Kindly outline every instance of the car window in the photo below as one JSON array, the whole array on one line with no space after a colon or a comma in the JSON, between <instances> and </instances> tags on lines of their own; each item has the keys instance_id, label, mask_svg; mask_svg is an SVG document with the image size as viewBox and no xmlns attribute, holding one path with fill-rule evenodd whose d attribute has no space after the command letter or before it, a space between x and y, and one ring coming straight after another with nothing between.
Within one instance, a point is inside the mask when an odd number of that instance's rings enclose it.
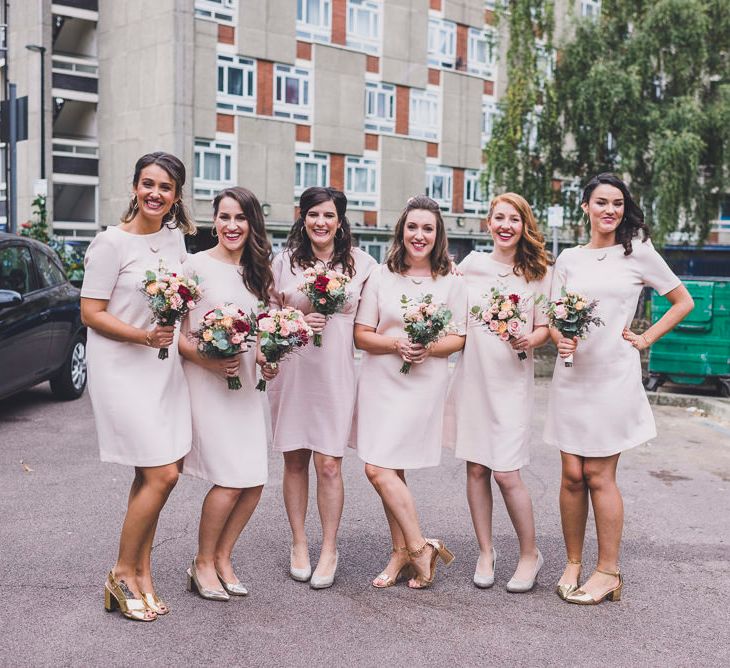
<instances>
[{"instance_id":1,"label":"car window","mask_svg":"<svg viewBox=\"0 0 730 668\"><path fill-rule=\"evenodd\" d=\"M48 254L36 250L34 254L42 281L43 287L50 287L65 283L66 279L63 272Z\"/></svg>"},{"instance_id":2,"label":"car window","mask_svg":"<svg viewBox=\"0 0 730 668\"><path fill-rule=\"evenodd\" d=\"M32 261L29 249L23 246L5 246L0 249L0 289L13 290L23 295L29 292L33 289L33 278Z\"/></svg>"}]
</instances>

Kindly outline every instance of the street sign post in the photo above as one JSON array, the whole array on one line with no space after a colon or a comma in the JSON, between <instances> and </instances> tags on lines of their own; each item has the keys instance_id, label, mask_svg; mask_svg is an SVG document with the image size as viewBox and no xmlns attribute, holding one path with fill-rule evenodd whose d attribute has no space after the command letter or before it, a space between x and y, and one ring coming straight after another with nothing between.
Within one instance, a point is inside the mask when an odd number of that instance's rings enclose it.
<instances>
[{"instance_id":1,"label":"street sign post","mask_svg":"<svg viewBox=\"0 0 730 668\"><path fill-rule=\"evenodd\" d=\"M564 211L562 206L558 205L548 207L548 227L552 228L552 252L554 257L557 258L558 252L558 229L562 228L564 220Z\"/></svg>"}]
</instances>

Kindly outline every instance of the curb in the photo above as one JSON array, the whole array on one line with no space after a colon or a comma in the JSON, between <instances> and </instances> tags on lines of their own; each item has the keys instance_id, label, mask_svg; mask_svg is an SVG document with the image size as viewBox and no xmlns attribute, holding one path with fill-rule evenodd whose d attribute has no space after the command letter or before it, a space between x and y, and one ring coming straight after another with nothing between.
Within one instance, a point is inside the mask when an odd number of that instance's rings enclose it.
<instances>
[{"instance_id":1,"label":"curb","mask_svg":"<svg viewBox=\"0 0 730 668\"><path fill-rule=\"evenodd\" d=\"M690 408L703 411L706 415L726 421L730 423L730 399L662 392L646 392L650 405L660 405Z\"/></svg>"}]
</instances>

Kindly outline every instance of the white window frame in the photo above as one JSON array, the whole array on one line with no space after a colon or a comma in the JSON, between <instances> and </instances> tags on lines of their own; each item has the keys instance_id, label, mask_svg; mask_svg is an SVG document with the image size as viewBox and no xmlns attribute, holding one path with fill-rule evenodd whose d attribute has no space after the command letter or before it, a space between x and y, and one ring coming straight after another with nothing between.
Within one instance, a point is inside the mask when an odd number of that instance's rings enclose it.
<instances>
[{"instance_id":1,"label":"white window frame","mask_svg":"<svg viewBox=\"0 0 730 668\"><path fill-rule=\"evenodd\" d=\"M581 6L580 11L581 17L590 19L595 21L599 18L601 10L601 0L581 0Z\"/></svg>"},{"instance_id":2,"label":"white window frame","mask_svg":"<svg viewBox=\"0 0 730 668\"><path fill-rule=\"evenodd\" d=\"M348 206L354 209L374 209L378 208L379 178L378 161L372 158L356 156L346 156L345 163L345 193L348 199ZM355 190L357 172L366 171L367 190Z\"/></svg>"},{"instance_id":3,"label":"white window frame","mask_svg":"<svg viewBox=\"0 0 730 668\"><path fill-rule=\"evenodd\" d=\"M382 45L382 28L383 14L382 0L347 0L347 35L346 42L348 47L376 55L381 53ZM367 19L369 31L366 35L354 31L359 22L358 17Z\"/></svg>"},{"instance_id":4,"label":"white window frame","mask_svg":"<svg viewBox=\"0 0 730 668\"><path fill-rule=\"evenodd\" d=\"M441 100L438 92L426 89L411 88L409 104L409 136L430 141L439 141L441 122Z\"/></svg>"},{"instance_id":5,"label":"white window frame","mask_svg":"<svg viewBox=\"0 0 730 668\"><path fill-rule=\"evenodd\" d=\"M446 212L450 212L452 208L453 198L453 169L449 167L445 167L438 165L426 164L426 178L425 191L426 195L438 203L442 211ZM440 194L442 196L437 197L438 192L436 186L437 181L441 181Z\"/></svg>"},{"instance_id":6,"label":"white window frame","mask_svg":"<svg viewBox=\"0 0 730 668\"><path fill-rule=\"evenodd\" d=\"M235 25L236 21L235 17L237 5L237 0L195 0L194 7L194 16L202 18L209 19L218 23L230 25Z\"/></svg>"},{"instance_id":7,"label":"white window frame","mask_svg":"<svg viewBox=\"0 0 730 668\"><path fill-rule=\"evenodd\" d=\"M550 81L553 79L556 59L556 52L554 48L548 49L545 45L537 43L536 48L536 66L537 72L542 81Z\"/></svg>"},{"instance_id":8,"label":"white window frame","mask_svg":"<svg viewBox=\"0 0 730 668\"><path fill-rule=\"evenodd\" d=\"M332 0L296 0L297 8L296 32L297 38L328 43L331 41L332 17ZM318 23L312 22L309 10L309 2L316 2L319 6L319 14L321 18Z\"/></svg>"},{"instance_id":9,"label":"white window frame","mask_svg":"<svg viewBox=\"0 0 730 668\"><path fill-rule=\"evenodd\" d=\"M496 101L491 97L487 96L483 96L482 101L482 122L481 129L482 147L484 147L491 139L495 124L500 115L500 113Z\"/></svg>"},{"instance_id":10,"label":"white window frame","mask_svg":"<svg viewBox=\"0 0 730 668\"><path fill-rule=\"evenodd\" d=\"M429 17L428 36L428 64L433 67L450 69L454 69L456 65L456 23L437 18Z\"/></svg>"},{"instance_id":11,"label":"white window frame","mask_svg":"<svg viewBox=\"0 0 730 668\"><path fill-rule=\"evenodd\" d=\"M274 104L273 109L275 117L287 119L299 122L310 123L312 114L313 84L313 78L310 70L306 68L286 65L276 64L274 75ZM298 96L301 102L295 103L287 103L285 98L286 92L286 79L296 79L299 83L299 89Z\"/></svg>"},{"instance_id":12,"label":"white window frame","mask_svg":"<svg viewBox=\"0 0 730 668\"><path fill-rule=\"evenodd\" d=\"M194 144L194 183L193 187L194 199L201 200L210 200L223 188L234 185L235 166L233 144L232 142L219 140L211 140L196 138ZM219 167L222 178L218 179L204 178L203 174L204 162L204 154L217 154L220 160Z\"/></svg>"},{"instance_id":13,"label":"white window frame","mask_svg":"<svg viewBox=\"0 0 730 668\"><path fill-rule=\"evenodd\" d=\"M486 213L487 205L486 199L482 193L482 175L479 170L465 169L464 174L464 185L463 208L464 213L469 214L480 215Z\"/></svg>"},{"instance_id":14,"label":"white window frame","mask_svg":"<svg viewBox=\"0 0 730 668\"><path fill-rule=\"evenodd\" d=\"M365 91L365 119L364 124L365 130L382 133L395 133L396 108L396 89L395 85L378 82L373 82L367 81ZM382 100L384 115L379 115L378 111Z\"/></svg>"},{"instance_id":15,"label":"white window frame","mask_svg":"<svg viewBox=\"0 0 730 668\"><path fill-rule=\"evenodd\" d=\"M326 153L310 151L297 151L295 157L295 200L308 188L313 186L326 187L329 185L330 164L330 156ZM306 183L304 179L305 167L315 165L317 169L317 178L315 183Z\"/></svg>"},{"instance_id":16,"label":"white window frame","mask_svg":"<svg viewBox=\"0 0 730 668\"><path fill-rule=\"evenodd\" d=\"M243 56L223 54L219 53L217 57L217 109L242 114L254 114L256 110L256 64L254 60ZM227 92L231 69L242 70L244 92L241 96ZM222 82L223 91L220 87Z\"/></svg>"},{"instance_id":17,"label":"white window frame","mask_svg":"<svg viewBox=\"0 0 730 668\"><path fill-rule=\"evenodd\" d=\"M467 72L488 78L493 76L496 54L496 36L494 31L488 28L480 29L470 27L468 33ZM480 47L484 47L485 59L480 59L479 55Z\"/></svg>"},{"instance_id":18,"label":"white window frame","mask_svg":"<svg viewBox=\"0 0 730 668\"><path fill-rule=\"evenodd\" d=\"M391 244L390 240L385 239L369 235L358 235L358 247L366 252L380 264L384 263ZM373 249L377 249L378 256L374 255L372 251Z\"/></svg>"}]
</instances>

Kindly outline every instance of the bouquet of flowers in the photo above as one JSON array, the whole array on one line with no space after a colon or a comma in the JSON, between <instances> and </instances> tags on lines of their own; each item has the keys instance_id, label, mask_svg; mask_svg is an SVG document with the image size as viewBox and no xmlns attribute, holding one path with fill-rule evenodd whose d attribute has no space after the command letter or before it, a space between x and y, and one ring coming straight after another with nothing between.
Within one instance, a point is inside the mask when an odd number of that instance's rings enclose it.
<instances>
[{"instance_id":1,"label":"bouquet of flowers","mask_svg":"<svg viewBox=\"0 0 730 668\"><path fill-rule=\"evenodd\" d=\"M315 312L328 316L341 311L347 302L350 295L345 289L350 280L347 275L328 268L322 263L318 263L304 271L304 282L299 288L309 299ZM322 346L322 334L317 332L314 336L313 344L317 347Z\"/></svg>"},{"instance_id":2,"label":"bouquet of flowers","mask_svg":"<svg viewBox=\"0 0 730 668\"><path fill-rule=\"evenodd\" d=\"M256 339L256 317L245 313L235 305L229 302L210 310L204 315L199 328L189 334L190 339L197 343L197 348L202 356L210 358L226 358L248 351L248 344ZM239 376L227 377L228 389L233 390L239 390L242 386Z\"/></svg>"},{"instance_id":3,"label":"bouquet of flowers","mask_svg":"<svg viewBox=\"0 0 730 668\"><path fill-rule=\"evenodd\" d=\"M494 287L491 290L491 298L488 306L484 309L477 305L471 308L470 313L473 318L484 325L487 330L498 336L504 342L519 338L522 332L522 326L527 320L523 310L525 301L517 294L504 294ZM527 360L527 354L523 351L519 351L517 355L520 360ZM485 300L488 295L484 295Z\"/></svg>"},{"instance_id":4,"label":"bouquet of flowers","mask_svg":"<svg viewBox=\"0 0 730 668\"><path fill-rule=\"evenodd\" d=\"M273 309L260 313L258 317L258 328L260 336L260 348L268 363L275 368L279 361L299 347L306 345L312 335L312 330L306 322L301 311L287 306L279 310ZM261 391L266 391L266 381L262 378L255 388Z\"/></svg>"},{"instance_id":5,"label":"bouquet of flowers","mask_svg":"<svg viewBox=\"0 0 730 668\"><path fill-rule=\"evenodd\" d=\"M605 324L594 312L598 304L598 300L589 301L587 297L575 292L568 291L562 286L560 299L549 302L547 309L547 314L550 326L555 328L566 338L578 337L582 339L586 339L588 327L592 325L597 327ZM565 367L573 367L573 354L564 359Z\"/></svg>"},{"instance_id":6,"label":"bouquet of flowers","mask_svg":"<svg viewBox=\"0 0 730 668\"><path fill-rule=\"evenodd\" d=\"M169 271L161 258L157 272L149 270L145 272L145 276L141 290L147 300L152 313L151 321L161 326L175 326L202 297L197 277L189 278ZM168 359L168 348L159 348L158 359Z\"/></svg>"},{"instance_id":7,"label":"bouquet of flowers","mask_svg":"<svg viewBox=\"0 0 730 668\"><path fill-rule=\"evenodd\" d=\"M417 302L410 299L404 294L401 298L401 306L403 313L404 327L410 342L426 346L440 339L452 330L452 314L445 304L434 303L432 294L426 294ZM400 370L402 374L408 374L411 367L411 362L404 362Z\"/></svg>"}]
</instances>

